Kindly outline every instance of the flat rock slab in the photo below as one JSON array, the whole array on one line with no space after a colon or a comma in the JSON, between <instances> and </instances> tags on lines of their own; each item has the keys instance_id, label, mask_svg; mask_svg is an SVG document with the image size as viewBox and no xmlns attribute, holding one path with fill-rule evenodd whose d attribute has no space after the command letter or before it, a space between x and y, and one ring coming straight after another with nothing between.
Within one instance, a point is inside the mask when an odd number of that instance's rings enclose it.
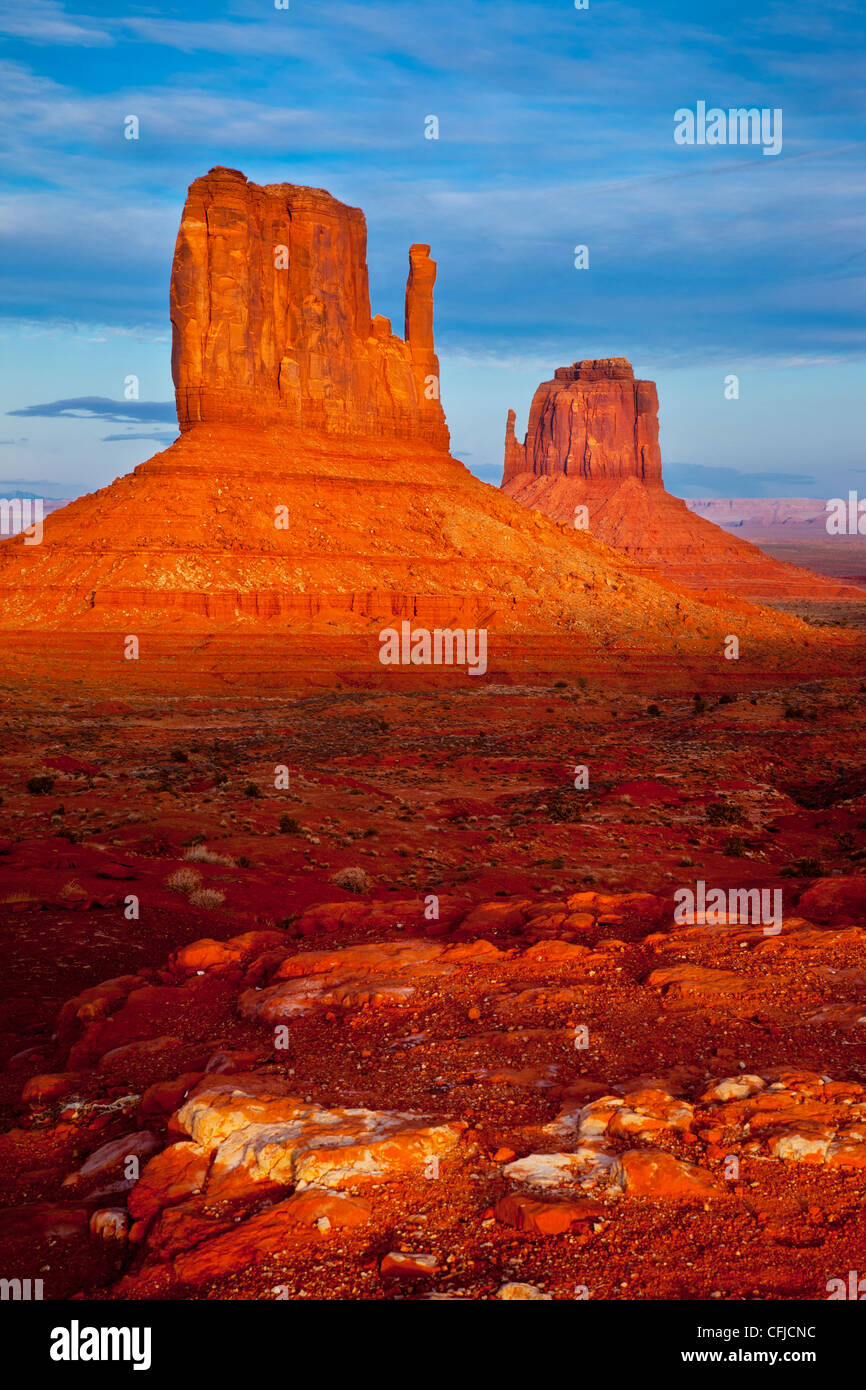
<instances>
[{"instance_id":1,"label":"flat rock slab","mask_svg":"<svg viewBox=\"0 0 866 1390\"><path fill-rule=\"evenodd\" d=\"M228 1171L242 1168L252 1182L267 1180L300 1186L311 1184L337 1189L360 1178L384 1179L423 1169L428 1159L443 1157L454 1149L464 1126L458 1122L435 1123L413 1113L374 1111L362 1108L326 1109L303 1101L274 1079L251 1075L202 1082L177 1114L177 1122L201 1148L213 1151L212 1181L221 1179Z\"/></svg>"}]
</instances>

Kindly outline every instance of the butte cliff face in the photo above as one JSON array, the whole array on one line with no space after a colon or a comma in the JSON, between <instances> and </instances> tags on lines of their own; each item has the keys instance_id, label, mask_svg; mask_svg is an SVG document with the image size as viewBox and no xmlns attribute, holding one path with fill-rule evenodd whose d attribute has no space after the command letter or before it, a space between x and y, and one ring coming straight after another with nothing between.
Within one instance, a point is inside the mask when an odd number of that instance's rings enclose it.
<instances>
[{"instance_id":1,"label":"butte cliff face","mask_svg":"<svg viewBox=\"0 0 866 1390\"><path fill-rule=\"evenodd\" d=\"M690 589L727 591L753 599L781 601L799 599L864 601L864 590L770 558L753 545L704 519L664 489L659 441L658 400L655 383L635 379L631 364L624 358L584 360L556 370L553 379L540 385L533 396L524 443L515 435L515 411L508 411L502 488L509 496L557 521L580 529L588 523L590 533L628 557L647 575L658 575Z\"/></svg>"},{"instance_id":2,"label":"butte cliff face","mask_svg":"<svg viewBox=\"0 0 866 1390\"><path fill-rule=\"evenodd\" d=\"M0 627L16 634L9 661L43 662L46 683L56 679L59 650L68 652L63 666L96 684L150 682L150 688L236 684L247 676L269 689L297 680L404 683L425 673L380 665L378 632L398 621L433 627L488 628L491 677L523 680L534 671L597 670L642 659L656 668L679 670L683 662L719 664L728 632L741 635L744 665L806 667L829 640L787 617L700 599L652 581L595 536L541 517L478 479L449 454L433 340L434 265L424 245L411 248L404 340L370 314L363 215L318 190L286 185L258 188L234 171L218 169L193 184L184 210L172 274L173 362L181 436L174 444L101 491L78 499L46 519L42 544L0 543ZM551 471L513 477L557 486L556 453L562 443L592 487L609 461L617 472L608 485L660 489L653 390L617 364L593 364L590 376L568 372L551 384L549 409L536 411L531 455ZM141 660L124 660L123 641L143 634Z\"/></svg>"},{"instance_id":3,"label":"butte cliff face","mask_svg":"<svg viewBox=\"0 0 866 1390\"><path fill-rule=\"evenodd\" d=\"M648 485L661 485L661 460L658 438L658 401L655 383L635 379L631 364L623 358L580 361L555 371L553 380L540 385L532 400L525 443L520 446L514 434L515 412L509 411L503 486L516 476L527 473L537 476L566 476L595 483L635 478Z\"/></svg>"},{"instance_id":4,"label":"butte cliff face","mask_svg":"<svg viewBox=\"0 0 866 1390\"><path fill-rule=\"evenodd\" d=\"M366 257L366 224L362 211L342 204L325 191L288 184L257 186L233 169L217 168L190 186L178 234L171 280L172 364L181 431L199 423L284 424L336 435L357 434L425 441L447 450L450 441L439 397L439 366L433 344L433 289L437 270L426 245L412 245L406 294L404 339L393 333L389 319L371 314Z\"/></svg>"}]
</instances>

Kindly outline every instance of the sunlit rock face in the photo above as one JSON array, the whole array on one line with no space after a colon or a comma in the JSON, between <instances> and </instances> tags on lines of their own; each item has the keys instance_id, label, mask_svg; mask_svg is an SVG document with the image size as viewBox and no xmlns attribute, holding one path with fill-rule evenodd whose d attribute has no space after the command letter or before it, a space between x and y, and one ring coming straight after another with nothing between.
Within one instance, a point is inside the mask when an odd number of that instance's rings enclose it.
<instances>
[{"instance_id":1,"label":"sunlit rock face","mask_svg":"<svg viewBox=\"0 0 866 1390\"><path fill-rule=\"evenodd\" d=\"M371 315L366 256L366 223L362 210L346 206L322 190L287 184L257 186L235 170L216 168L190 186L178 235L171 278L172 362L180 429L199 423L284 423L334 434L356 433L419 440L447 449L450 440L439 398L439 368L433 341L433 289L437 269L425 244L410 247L404 339L392 333L389 319Z\"/></svg>"},{"instance_id":2,"label":"sunlit rock face","mask_svg":"<svg viewBox=\"0 0 866 1390\"><path fill-rule=\"evenodd\" d=\"M504 484L521 472L542 476L560 475L594 481L634 477L647 484L661 484L661 460L658 438L658 398L654 382L635 379L632 365L624 358L584 360L556 370L553 379L540 385L533 396L525 442L521 447L515 437L513 411L507 427Z\"/></svg>"}]
</instances>

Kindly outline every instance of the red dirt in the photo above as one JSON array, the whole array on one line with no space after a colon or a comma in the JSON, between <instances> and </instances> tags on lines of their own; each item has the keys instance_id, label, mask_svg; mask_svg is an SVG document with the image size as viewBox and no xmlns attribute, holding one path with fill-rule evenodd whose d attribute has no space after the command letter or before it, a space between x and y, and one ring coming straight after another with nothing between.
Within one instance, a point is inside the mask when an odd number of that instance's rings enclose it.
<instances>
[{"instance_id":1,"label":"red dirt","mask_svg":"<svg viewBox=\"0 0 866 1390\"><path fill-rule=\"evenodd\" d=\"M826 1298L826 1282L866 1260L858 1209L866 1150L856 1118L865 1105L862 997L866 884L860 862L866 786L858 753L866 707L858 685L835 681L696 706L690 698L656 693L654 717L645 696L566 686L401 694L336 692L253 701L138 698L100 710L84 701L3 711L16 742L3 774L4 1047L7 1069L0 1255L11 1278L45 1268L46 1296L151 1297L362 1297L488 1297L514 1279L569 1299L584 1285L592 1298ZM351 1169L336 1189L314 1182L304 1207L291 1206L291 1173L267 1183L243 1165L221 1172L206 1145L190 1180L172 1177L190 1132L173 1115L215 1054L242 1053L230 1065L243 1092L253 1078L318 1106L408 1112L459 1128L435 1165L395 1140L383 1177ZM627 1104L600 1149L617 1168L538 1189L505 1169L528 1154L576 1152L574 1119L544 1128L607 1094ZM781 887L784 927L674 925L673 891L701 879L720 888ZM64 1184L100 1146L148 1131L173 1163L141 1159L139 1186L112 1192L118 1169ZM288 1051L279 1049L275 1022L250 1010L286 987L303 1008L288 1015ZM132 1207L134 1240L88 1234L90 1212ZM204 908L166 882L181 867L193 868L223 902ZM713 1082L756 1073L763 1084L753 1101L705 1099ZM349 946L428 942L395 966L380 951L353 967ZM370 877L360 895L336 887L333 875L356 866ZM402 1251L436 1257L397 1275L381 1258ZM199 938L222 942L256 930L236 947L171 953ZM117 976L120 983L77 1009L64 1001ZM190 842L203 843L224 862L184 862ZM793 1133L827 1151L799 1162ZM274 790L274 767L289 766L290 789ZM51 775L50 791L27 792L28 778ZM589 767L589 788L573 788L575 764ZM427 895L439 895L439 920L424 918ZM126 895L139 898L139 919L124 919ZM57 769L60 750L89 770Z\"/></svg>"}]
</instances>

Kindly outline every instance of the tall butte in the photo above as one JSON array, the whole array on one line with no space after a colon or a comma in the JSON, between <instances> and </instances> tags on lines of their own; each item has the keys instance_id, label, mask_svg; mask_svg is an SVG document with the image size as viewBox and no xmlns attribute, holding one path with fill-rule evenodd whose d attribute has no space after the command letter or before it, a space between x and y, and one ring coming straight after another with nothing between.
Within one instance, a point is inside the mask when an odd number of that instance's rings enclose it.
<instances>
[{"instance_id":1,"label":"tall butte","mask_svg":"<svg viewBox=\"0 0 866 1390\"><path fill-rule=\"evenodd\" d=\"M366 257L366 222L360 209L347 207L322 190L285 184L258 187L234 170L218 168L191 184L176 244L171 284L172 366L181 431L203 422L291 426L338 435L362 434L424 441L447 451L450 439L439 397L439 366L433 343L433 288L437 270L426 245L412 245L405 303L405 338L396 337L387 318L371 315Z\"/></svg>"},{"instance_id":2,"label":"tall butte","mask_svg":"<svg viewBox=\"0 0 866 1390\"><path fill-rule=\"evenodd\" d=\"M625 358L587 359L555 370L553 379L540 385L533 396L525 440L521 445L515 434L515 411L508 411L502 488L509 496L551 518L577 528L588 525L589 532L629 558L647 575L656 575L697 591L721 590L760 600L810 599L865 601L866 591L767 556L761 550L691 512L684 501L669 494L663 486L656 385L651 381L635 379L632 366Z\"/></svg>"},{"instance_id":3,"label":"tall butte","mask_svg":"<svg viewBox=\"0 0 866 1390\"><path fill-rule=\"evenodd\" d=\"M242 679L279 689L291 678L394 683L425 674L379 665L378 632L388 624L489 628L489 675L522 678L540 670L595 670L644 656L657 669L679 669L686 657L722 670L725 635L740 634L743 664L812 669L816 648L829 653L829 639L785 616L702 600L649 580L595 537L542 518L478 479L450 455L433 336L434 264L425 245L410 248L403 339L370 310L364 215L320 190L288 185L257 187L236 171L219 168L192 183L183 213L172 272L173 368L181 437L129 474L49 515L39 546L17 537L0 544L2 672L14 662L52 682L69 670L91 683L233 689ZM619 475L656 470L654 398L622 371L598 378L594 399L609 401L605 459L619 458ZM645 428L630 453L622 433L623 397L646 401ZM142 639L139 660L123 660L127 637Z\"/></svg>"}]
</instances>

